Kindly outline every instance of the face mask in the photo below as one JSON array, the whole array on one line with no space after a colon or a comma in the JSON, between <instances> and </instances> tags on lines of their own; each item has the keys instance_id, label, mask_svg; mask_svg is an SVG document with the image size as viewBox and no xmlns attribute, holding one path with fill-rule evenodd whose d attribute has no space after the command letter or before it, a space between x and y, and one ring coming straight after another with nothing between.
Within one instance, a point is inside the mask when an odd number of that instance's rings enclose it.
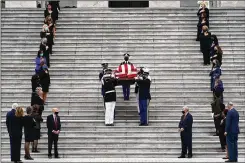
<instances>
[{"instance_id":1,"label":"face mask","mask_svg":"<svg viewBox=\"0 0 245 163\"><path fill-rule=\"evenodd\" d=\"M58 115L58 112L55 112L56 115Z\"/></svg>"},{"instance_id":2,"label":"face mask","mask_svg":"<svg viewBox=\"0 0 245 163\"><path fill-rule=\"evenodd\" d=\"M127 57L125 57L124 60L127 61L130 59Z\"/></svg>"},{"instance_id":3,"label":"face mask","mask_svg":"<svg viewBox=\"0 0 245 163\"><path fill-rule=\"evenodd\" d=\"M185 114L185 111L182 111L183 114Z\"/></svg>"},{"instance_id":4,"label":"face mask","mask_svg":"<svg viewBox=\"0 0 245 163\"><path fill-rule=\"evenodd\" d=\"M41 52L40 57L43 57L43 53L42 54Z\"/></svg>"}]
</instances>

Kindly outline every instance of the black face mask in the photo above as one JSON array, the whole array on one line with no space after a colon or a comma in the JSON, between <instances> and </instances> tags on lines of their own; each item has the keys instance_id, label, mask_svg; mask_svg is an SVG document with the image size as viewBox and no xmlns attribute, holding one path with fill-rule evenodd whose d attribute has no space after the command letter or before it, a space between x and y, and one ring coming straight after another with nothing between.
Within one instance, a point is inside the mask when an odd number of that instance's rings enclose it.
<instances>
[{"instance_id":1,"label":"black face mask","mask_svg":"<svg viewBox=\"0 0 245 163\"><path fill-rule=\"evenodd\" d=\"M182 111L183 114L185 114L185 111Z\"/></svg>"},{"instance_id":2,"label":"black face mask","mask_svg":"<svg viewBox=\"0 0 245 163\"><path fill-rule=\"evenodd\" d=\"M56 115L58 115L58 112L55 112Z\"/></svg>"},{"instance_id":3,"label":"black face mask","mask_svg":"<svg viewBox=\"0 0 245 163\"><path fill-rule=\"evenodd\" d=\"M124 57L124 60L127 61L129 60L129 57Z\"/></svg>"}]
</instances>

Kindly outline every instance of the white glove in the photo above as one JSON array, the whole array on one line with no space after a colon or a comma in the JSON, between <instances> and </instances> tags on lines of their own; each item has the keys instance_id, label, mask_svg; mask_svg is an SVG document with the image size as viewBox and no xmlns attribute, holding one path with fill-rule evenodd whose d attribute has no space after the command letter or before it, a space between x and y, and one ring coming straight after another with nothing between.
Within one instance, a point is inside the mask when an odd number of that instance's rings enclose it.
<instances>
[{"instance_id":1,"label":"white glove","mask_svg":"<svg viewBox=\"0 0 245 163\"><path fill-rule=\"evenodd\" d=\"M211 113L211 117L214 118L214 113Z\"/></svg>"}]
</instances>

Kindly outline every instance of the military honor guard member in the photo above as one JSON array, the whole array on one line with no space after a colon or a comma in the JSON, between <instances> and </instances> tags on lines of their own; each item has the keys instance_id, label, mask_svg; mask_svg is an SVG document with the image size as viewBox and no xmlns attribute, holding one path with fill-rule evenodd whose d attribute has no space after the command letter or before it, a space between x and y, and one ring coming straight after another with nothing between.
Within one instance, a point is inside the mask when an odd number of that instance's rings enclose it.
<instances>
[{"instance_id":1,"label":"military honor guard member","mask_svg":"<svg viewBox=\"0 0 245 163\"><path fill-rule=\"evenodd\" d=\"M135 78L137 83L138 89L138 102L139 106L140 122L140 126L147 126L148 124L148 109L149 101L151 98L150 92L151 78L149 75L149 70L146 68L144 68L142 74L140 74Z\"/></svg>"},{"instance_id":2,"label":"military honor guard member","mask_svg":"<svg viewBox=\"0 0 245 163\"><path fill-rule=\"evenodd\" d=\"M99 80L100 82L102 78L105 73L105 70L108 69L108 63L103 63L101 64L103 69L101 71L99 74ZM101 94L104 98L104 93L105 95L103 86L102 84L101 90Z\"/></svg>"},{"instance_id":3,"label":"military honor guard member","mask_svg":"<svg viewBox=\"0 0 245 163\"><path fill-rule=\"evenodd\" d=\"M127 53L125 53L124 56L124 62L121 63L115 72L115 74L118 78L123 79L132 79L137 76L137 69L130 61L129 63L129 59L130 55ZM129 100L130 92L130 84L126 82L122 84L124 98L125 102L127 100Z\"/></svg>"},{"instance_id":4,"label":"military honor guard member","mask_svg":"<svg viewBox=\"0 0 245 163\"><path fill-rule=\"evenodd\" d=\"M101 80L102 85L103 85L105 96L104 95L105 109L106 109L105 114L105 125L108 126L114 126L114 114L116 103L116 92L115 87L117 84L118 83L116 77L115 79L115 75L112 74L112 70L111 69L107 69L103 72L105 72Z\"/></svg>"}]
</instances>

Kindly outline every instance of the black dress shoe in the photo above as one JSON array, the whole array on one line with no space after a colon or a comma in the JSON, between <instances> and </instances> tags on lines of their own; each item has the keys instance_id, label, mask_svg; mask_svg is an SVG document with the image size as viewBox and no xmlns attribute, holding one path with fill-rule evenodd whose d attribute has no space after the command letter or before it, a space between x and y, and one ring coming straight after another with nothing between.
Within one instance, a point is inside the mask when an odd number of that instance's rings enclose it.
<instances>
[{"instance_id":1,"label":"black dress shoe","mask_svg":"<svg viewBox=\"0 0 245 163\"><path fill-rule=\"evenodd\" d=\"M224 157L221 159L230 159L228 157Z\"/></svg>"},{"instance_id":2,"label":"black dress shoe","mask_svg":"<svg viewBox=\"0 0 245 163\"><path fill-rule=\"evenodd\" d=\"M188 155L188 158L192 158L192 155Z\"/></svg>"},{"instance_id":3,"label":"black dress shoe","mask_svg":"<svg viewBox=\"0 0 245 163\"><path fill-rule=\"evenodd\" d=\"M184 157L186 156L182 155L177 158L186 158Z\"/></svg>"},{"instance_id":4,"label":"black dress shoe","mask_svg":"<svg viewBox=\"0 0 245 163\"><path fill-rule=\"evenodd\" d=\"M56 160L57 159L61 158L59 156L55 156Z\"/></svg>"},{"instance_id":5,"label":"black dress shoe","mask_svg":"<svg viewBox=\"0 0 245 163\"><path fill-rule=\"evenodd\" d=\"M220 136L218 134L214 134L213 136Z\"/></svg>"},{"instance_id":6,"label":"black dress shoe","mask_svg":"<svg viewBox=\"0 0 245 163\"><path fill-rule=\"evenodd\" d=\"M50 159L52 159L52 156L50 155L47 157Z\"/></svg>"}]
</instances>

